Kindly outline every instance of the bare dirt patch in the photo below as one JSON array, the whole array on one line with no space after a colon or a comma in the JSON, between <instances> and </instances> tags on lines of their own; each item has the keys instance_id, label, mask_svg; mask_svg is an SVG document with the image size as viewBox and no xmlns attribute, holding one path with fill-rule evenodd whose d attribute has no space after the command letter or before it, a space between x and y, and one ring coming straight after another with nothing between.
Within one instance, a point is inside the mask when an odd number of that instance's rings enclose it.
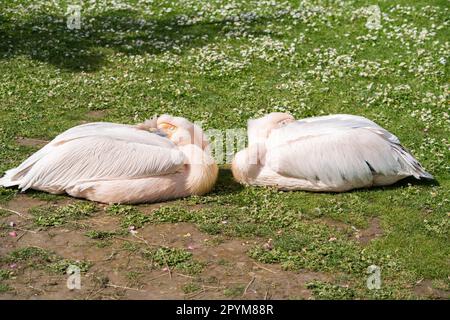
<instances>
[{"instance_id":1,"label":"bare dirt patch","mask_svg":"<svg viewBox=\"0 0 450 320\"><path fill-rule=\"evenodd\" d=\"M383 230L381 226L380 219L375 217L375 218L370 219L368 228L362 229L358 229L344 222L339 221L332 219L328 217L318 219L321 223L325 224L338 230L344 232L348 234L350 238L354 239L363 245L367 245L371 241L383 235Z\"/></svg>"},{"instance_id":2,"label":"bare dirt patch","mask_svg":"<svg viewBox=\"0 0 450 320\"><path fill-rule=\"evenodd\" d=\"M17 137L15 140L16 143L22 146L33 147L42 147L48 143L50 141L40 139L30 138L21 137Z\"/></svg>"},{"instance_id":3,"label":"bare dirt patch","mask_svg":"<svg viewBox=\"0 0 450 320\"><path fill-rule=\"evenodd\" d=\"M92 110L87 113L86 116L90 119L98 120L104 118L107 114L107 110Z\"/></svg>"},{"instance_id":4,"label":"bare dirt patch","mask_svg":"<svg viewBox=\"0 0 450 320\"><path fill-rule=\"evenodd\" d=\"M420 297L428 299L449 299L450 297L450 291L434 288L432 280L425 279L425 280L420 281L419 283L414 286L414 293L419 297Z\"/></svg>"},{"instance_id":5,"label":"bare dirt patch","mask_svg":"<svg viewBox=\"0 0 450 320\"><path fill-rule=\"evenodd\" d=\"M369 227L365 229L359 230L356 235L356 238L361 244L366 245L371 241L383 235L383 230L381 227L380 219L378 218L372 218L369 223Z\"/></svg>"},{"instance_id":6,"label":"bare dirt patch","mask_svg":"<svg viewBox=\"0 0 450 320\"><path fill-rule=\"evenodd\" d=\"M344 222L338 221L328 217L324 217L317 220L320 222L329 226L337 229L337 230L345 232L345 231L349 231L351 228L351 226Z\"/></svg>"},{"instance_id":7,"label":"bare dirt patch","mask_svg":"<svg viewBox=\"0 0 450 320\"><path fill-rule=\"evenodd\" d=\"M134 236L130 234L113 238L105 242L87 238L85 232L90 229L109 231L117 230L119 226L118 218L106 215L102 210L93 217L80 221L75 227L70 225L32 232L25 232L20 238L7 236L3 231L1 255L4 256L15 249L33 246L51 251L66 259L89 261L92 265L86 274L82 274L82 290L69 290L66 285L67 275L50 273L44 270L29 267L22 269L20 264L1 266L16 271L13 279L6 280L11 290L0 294L0 299L195 299L203 298L212 299L234 298L253 299L282 299L293 298L306 299L310 297L310 293L305 284L315 279L327 281L331 277L324 274L305 271L295 272L283 271L279 265L268 265L257 263L248 257L247 250L257 242L232 239L223 239L200 232L194 225L186 223L146 225ZM140 256L124 248L124 243L142 245L143 239L151 246L182 248L192 253L194 259L204 264L203 272L194 276L165 268L156 268ZM20 195L8 204L9 208L26 213L29 207L40 205L46 202ZM182 289L191 284L197 289L190 292ZM8 221L12 219L11 215L1 220ZM23 222L16 220L19 226Z\"/></svg>"},{"instance_id":8,"label":"bare dirt patch","mask_svg":"<svg viewBox=\"0 0 450 320\"><path fill-rule=\"evenodd\" d=\"M46 204L48 202L33 198L25 194L21 194L19 193L11 200L6 204L2 206L8 209L16 211L26 216L28 215L28 210L33 207Z\"/></svg>"}]
</instances>

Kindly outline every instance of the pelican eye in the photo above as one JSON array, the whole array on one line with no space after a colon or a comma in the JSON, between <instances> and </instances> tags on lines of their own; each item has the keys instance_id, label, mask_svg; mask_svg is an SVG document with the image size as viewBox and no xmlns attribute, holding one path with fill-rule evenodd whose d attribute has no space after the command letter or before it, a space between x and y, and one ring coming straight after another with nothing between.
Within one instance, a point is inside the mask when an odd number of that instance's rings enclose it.
<instances>
[{"instance_id":1,"label":"pelican eye","mask_svg":"<svg viewBox=\"0 0 450 320\"><path fill-rule=\"evenodd\" d=\"M281 121L280 120L279 125L282 126L286 125L292 122L292 120L290 119L286 119Z\"/></svg>"},{"instance_id":2,"label":"pelican eye","mask_svg":"<svg viewBox=\"0 0 450 320\"><path fill-rule=\"evenodd\" d=\"M175 131L177 128L177 127L171 124L167 123L162 123L158 126L163 130L165 130L171 132Z\"/></svg>"}]
</instances>

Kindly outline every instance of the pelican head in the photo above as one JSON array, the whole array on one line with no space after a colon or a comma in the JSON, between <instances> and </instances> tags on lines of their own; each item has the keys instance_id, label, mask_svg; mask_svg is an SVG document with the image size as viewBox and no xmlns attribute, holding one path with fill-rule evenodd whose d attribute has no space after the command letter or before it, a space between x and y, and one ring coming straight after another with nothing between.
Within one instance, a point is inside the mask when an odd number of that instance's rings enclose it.
<instances>
[{"instance_id":1,"label":"pelican head","mask_svg":"<svg viewBox=\"0 0 450 320\"><path fill-rule=\"evenodd\" d=\"M157 129L166 134L167 138L171 140L186 156L185 163L187 165L188 170L180 185L185 186L189 190L189 194L193 194L200 195L204 194L212 189L218 176L218 167L208 148L209 144L207 139L202 129L198 126L184 118L171 116L166 114L160 116L157 120Z\"/></svg>"},{"instance_id":2,"label":"pelican head","mask_svg":"<svg viewBox=\"0 0 450 320\"><path fill-rule=\"evenodd\" d=\"M208 146L208 142L201 128L184 118L180 117L176 117L165 114L158 117L157 122L157 129L161 131L175 144L179 146L187 145L192 144L196 145L204 150Z\"/></svg>"},{"instance_id":3,"label":"pelican head","mask_svg":"<svg viewBox=\"0 0 450 320\"><path fill-rule=\"evenodd\" d=\"M257 119L252 119L248 121L248 130L249 144L250 144L265 140L269 135L272 130L282 127L296 120L291 114L287 113L274 112Z\"/></svg>"}]
</instances>

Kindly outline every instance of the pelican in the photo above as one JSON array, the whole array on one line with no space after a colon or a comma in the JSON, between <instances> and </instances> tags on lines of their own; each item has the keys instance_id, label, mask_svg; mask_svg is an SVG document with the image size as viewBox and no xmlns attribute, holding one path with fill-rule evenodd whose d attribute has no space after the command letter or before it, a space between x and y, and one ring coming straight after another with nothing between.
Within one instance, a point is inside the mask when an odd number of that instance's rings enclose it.
<instances>
[{"instance_id":1,"label":"pelican","mask_svg":"<svg viewBox=\"0 0 450 320\"><path fill-rule=\"evenodd\" d=\"M16 186L22 190L34 189L56 194L66 193L71 196L104 203L135 203L154 202L194 195L202 195L213 189L218 173L218 168L209 152L209 144L201 129L184 118L163 115L136 125L131 125L102 122L84 124L71 128L59 135L17 167L7 171L0 181L0 185L5 187Z\"/></svg>"},{"instance_id":2,"label":"pelican","mask_svg":"<svg viewBox=\"0 0 450 320\"><path fill-rule=\"evenodd\" d=\"M432 175L426 172L420 164L400 143L398 138L369 119L359 116L340 114L308 118L296 121L292 115L285 113L273 113L248 122L248 147L235 155L232 164L232 171L236 180L244 185L272 186L282 190L297 190L333 192L342 192L357 188L390 185L406 177L413 176L418 179L433 179Z\"/></svg>"}]
</instances>

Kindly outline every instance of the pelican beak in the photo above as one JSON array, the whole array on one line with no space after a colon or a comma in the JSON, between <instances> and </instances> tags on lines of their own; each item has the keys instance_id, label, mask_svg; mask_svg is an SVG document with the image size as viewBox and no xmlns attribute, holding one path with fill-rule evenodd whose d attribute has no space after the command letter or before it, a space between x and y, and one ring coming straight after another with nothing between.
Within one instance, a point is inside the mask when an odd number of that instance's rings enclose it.
<instances>
[{"instance_id":1,"label":"pelican beak","mask_svg":"<svg viewBox=\"0 0 450 320\"><path fill-rule=\"evenodd\" d=\"M177 128L173 125L169 123L164 122L159 124L158 125L158 130L159 130L165 134L165 136L169 138L170 139Z\"/></svg>"}]
</instances>

